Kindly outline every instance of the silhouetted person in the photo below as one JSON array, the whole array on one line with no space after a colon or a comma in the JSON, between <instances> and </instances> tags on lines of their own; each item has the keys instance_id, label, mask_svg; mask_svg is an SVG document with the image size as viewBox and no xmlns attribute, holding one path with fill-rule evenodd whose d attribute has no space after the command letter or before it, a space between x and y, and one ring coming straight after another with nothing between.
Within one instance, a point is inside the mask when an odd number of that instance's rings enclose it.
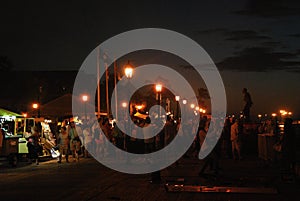
<instances>
[{"instance_id":1,"label":"silhouetted person","mask_svg":"<svg viewBox=\"0 0 300 201\"><path fill-rule=\"evenodd\" d=\"M293 120L290 118L286 118L284 124L284 132L282 140L282 170L284 174L291 174L295 166L296 160L296 136L295 131L292 124Z\"/></svg>"},{"instance_id":2,"label":"silhouetted person","mask_svg":"<svg viewBox=\"0 0 300 201\"><path fill-rule=\"evenodd\" d=\"M250 119L250 109L253 104L251 97L249 93L246 88L243 88L242 92L244 97L243 98L243 99L245 103L243 110L244 119L247 121L251 120Z\"/></svg>"}]
</instances>

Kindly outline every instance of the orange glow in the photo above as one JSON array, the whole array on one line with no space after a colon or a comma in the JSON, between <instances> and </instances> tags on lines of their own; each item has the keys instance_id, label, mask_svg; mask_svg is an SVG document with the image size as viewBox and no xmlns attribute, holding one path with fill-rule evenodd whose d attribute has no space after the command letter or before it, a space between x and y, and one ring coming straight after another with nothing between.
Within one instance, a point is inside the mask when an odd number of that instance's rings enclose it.
<instances>
[{"instance_id":1,"label":"orange glow","mask_svg":"<svg viewBox=\"0 0 300 201\"><path fill-rule=\"evenodd\" d=\"M37 103L33 103L32 106L32 108L37 109L39 106L39 104Z\"/></svg>"},{"instance_id":2,"label":"orange glow","mask_svg":"<svg viewBox=\"0 0 300 201\"><path fill-rule=\"evenodd\" d=\"M155 88L157 92L161 92L162 90L162 85L160 84L156 84L156 87Z\"/></svg>"},{"instance_id":3,"label":"orange glow","mask_svg":"<svg viewBox=\"0 0 300 201\"><path fill-rule=\"evenodd\" d=\"M133 68L128 64L127 66L126 64L125 71L125 76L128 78L132 78L133 72Z\"/></svg>"},{"instance_id":4,"label":"orange glow","mask_svg":"<svg viewBox=\"0 0 300 201\"><path fill-rule=\"evenodd\" d=\"M26 118L27 117L27 113L23 113L22 116Z\"/></svg>"},{"instance_id":5,"label":"orange glow","mask_svg":"<svg viewBox=\"0 0 300 201\"><path fill-rule=\"evenodd\" d=\"M135 105L136 109L140 110L141 109L145 106L141 105L136 105L136 107Z\"/></svg>"},{"instance_id":6,"label":"orange glow","mask_svg":"<svg viewBox=\"0 0 300 201\"><path fill-rule=\"evenodd\" d=\"M273 118L274 117L278 115L276 113L272 113Z\"/></svg>"}]
</instances>

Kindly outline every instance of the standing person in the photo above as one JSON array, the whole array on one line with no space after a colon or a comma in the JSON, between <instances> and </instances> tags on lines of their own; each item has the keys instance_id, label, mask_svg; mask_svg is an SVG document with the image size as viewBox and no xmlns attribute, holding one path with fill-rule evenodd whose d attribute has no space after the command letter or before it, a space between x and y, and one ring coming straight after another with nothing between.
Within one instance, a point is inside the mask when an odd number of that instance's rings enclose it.
<instances>
[{"instance_id":1,"label":"standing person","mask_svg":"<svg viewBox=\"0 0 300 201\"><path fill-rule=\"evenodd\" d=\"M73 161L79 161L79 156L78 152L79 152L81 147L81 143L80 140L79 135L75 126L75 122L74 121L70 123L70 127L71 125L69 132L70 145L70 149L72 153Z\"/></svg>"},{"instance_id":2,"label":"standing person","mask_svg":"<svg viewBox=\"0 0 300 201\"><path fill-rule=\"evenodd\" d=\"M60 154L58 159L58 163L61 163L62 159L62 155L65 155L66 162L68 163L69 161L68 162L69 148L69 136L67 132L67 128L64 126L61 127L61 132L59 133L58 140L58 145Z\"/></svg>"},{"instance_id":3,"label":"standing person","mask_svg":"<svg viewBox=\"0 0 300 201\"><path fill-rule=\"evenodd\" d=\"M32 134L31 135L28 140L27 144L29 155L30 162L35 161L38 166L39 164L38 156L41 151L41 145L39 143L39 135L38 128L35 126L34 125L31 129Z\"/></svg>"},{"instance_id":4,"label":"standing person","mask_svg":"<svg viewBox=\"0 0 300 201\"><path fill-rule=\"evenodd\" d=\"M83 143L84 147L84 151L83 156L86 158L90 157L90 154L89 153L92 149L92 141L93 141L91 129L90 125L87 124L85 128L83 130L84 141Z\"/></svg>"},{"instance_id":5,"label":"standing person","mask_svg":"<svg viewBox=\"0 0 300 201\"><path fill-rule=\"evenodd\" d=\"M291 175L293 172L295 168L296 162L296 134L292 124L293 120L290 118L286 118L284 124L284 133L282 137L282 172L283 176Z\"/></svg>"},{"instance_id":6,"label":"standing person","mask_svg":"<svg viewBox=\"0 0 300 201\"><path fill-rule=\"evenodd\" d=\"M220 140L222 140L223 146L223 155L227 158L232 158L232 150L231 145L232 147L231 142L231 122L230 118L227 117L225 121L224 126L222 132L222 136Z\"/></svg>"},{"instance_id":7,"label":"standing person","mask_svg":"<svg viewBox=\"0 0 300 201\"><path fill-rule=\"evenodd\" d=\"M104 157L104 135L101 129L99 128L95 128L94 133L95 137L94 139L96 144L96 148L95 152L97 156L102 157L100 158Z\"/></svg>"},{"instance_id":8,"label":"standing person","mask_svg":"<svg viewBox=\"0 0 300 201\"><path fill-rule=\"evenodd\" d=\"M210 153L208 154L204 160L204 163L200 170L198 174L199 176L203 176L208 166L210 171L213 171L213 173L216 177L218 175L219 167L219 158L218 154L219 148L219 144L216 144L216 145ZM206 139L207 133L211 123L211 120L205 120L207 121L200 124L199 133L198 132L200 144L200 148L203 147L203 142L204 144L205 138L208 142L207 143L209 144L209 141L213 139L208 138ZM205 127L202 127L203 123L204 123ZM212 128L214 127L213 125Z\"/></svg>"},{"instance_id":9,"label":"standing person","mask_svg":"<svg viewBox=\"0 0 300 201\"><path fill-rule=\"evenodd\" d=\"M233 124L231 126L230 135L231 133L230 139L232 143L232 155L234 160L236 160L237 159L236 154L237 153L239 161L240 160L242 159L241 154L241 149L240 151L241 143L240 129L239 120L237 119L235 120L233 120Z\"/></svg>"},{"instance_id":10,"label":"standing person","mask_svg":"<svg viewBox=\"0 0 300 201\"><path fill-rule=\"evenodd\" d=\"M253 104L250 94L247 89L248 88L243 88L242 92L243 94L243 99L245 103L243 110L243 114L245 119L245 121L249 121L250 119L250 109Z\"/></svg>"}]
</instances>

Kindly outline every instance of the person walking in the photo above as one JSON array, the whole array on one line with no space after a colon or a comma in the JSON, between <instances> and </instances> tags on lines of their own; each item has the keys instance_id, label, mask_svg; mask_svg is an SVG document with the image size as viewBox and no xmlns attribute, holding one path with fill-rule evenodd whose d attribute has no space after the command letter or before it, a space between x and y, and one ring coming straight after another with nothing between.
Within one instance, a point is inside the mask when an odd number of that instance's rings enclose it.
<instances>
[{"instance_id":1,"label":"person walking","mask_svg":"<svg viewBox=\"0 0 300 201\"><path fill-rule=\"evenodd\" d=\"M62 159L62 155L65 155L66 162L68 163L69 161L68 162L69 148L69 137L67 132L67 128L64 126L61 127L61 132L59 133L58 140L58 145L60 154L58 158L58 163L61 163Z\"/></svg>"}]
</instances>

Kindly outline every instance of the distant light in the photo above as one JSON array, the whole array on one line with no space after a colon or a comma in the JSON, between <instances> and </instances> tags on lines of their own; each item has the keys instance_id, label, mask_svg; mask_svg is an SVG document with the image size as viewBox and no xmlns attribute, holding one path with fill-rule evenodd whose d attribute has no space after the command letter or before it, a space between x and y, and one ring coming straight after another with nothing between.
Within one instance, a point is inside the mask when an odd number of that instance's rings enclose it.
<instances>
[{"instance_id":1,"label":"distant light","mask_svg":"<svg viewBox=\"0 0 300 201\"><path fill-rule=\"evenodd\" d=\"M184 99L183 102L184 105L187 104L187 100Z\"/></svg>"},{"instance_id":2,"label":"distant light","mask_svg":"<svg viewBox=\"0 0 300 201\"><path fill-rule=\"evenodd\" d=\"M195 108L198 112L199 111L199 107L198 106Z\"/></svg>"},{"instance_id":3,"label":"distant light","mask_svg":"<svg viewBox=\"0 0 300 201\"><path fill-rule=\"evenodd\" d=\"M204 109L203 108L202 113L206 113L206 110Z\"/></svg>"},{"instance_id":4,"label":"distant light","mask_svg":"<svg viewBox=\"0 0 300 201\"><path fill-rule=\"evenodd\" d=\"M272 113L272 117L276 117L278 115L276 113Z\"/></svg>"},{"instance_id":5,"label":"distant light","mask_svg":"<svg viewBox=\"0 0 300 201\"><path fill-rule=\"evenodd\" d=\"M191 104L190 106L193 110L195 108L195 104Z\"/></svg>"},{"instance_id":6,"label":"distant light","mask_svg":"<svg viewBox=\"0 0 300 201\"><path fill-rule=\"evenodd\" d=\"M198 110L201 112L203 112L203 109L201 108Z\"/></svg>"},{"instance_id":7,"label":"distant light","mask_svg":"<svg viewBox=\"0 0 300 201\"><path fill-rule=\"evenodd\" d=\"M39 106L39 104L37 103L33 103L32 106L32 108L37 109Z\"/></svg>"},{"instance_id":8,"label":"distant light","mask_svg":"<svg viewBox=\"0 0 300 201\"><path fill-rule=\"evenodd\" d=\"M88 101L88 95L82 95L82 99L84 102Z\"/></svg>"},{"instance_id":9,"label":"distant light","mask_svg":"<svg viewBox=\"0 0 300 201\"><path fill-rule=\"evenodd\" d=\"M178 101L180 100L180 96L176 95L178 96L175 96L175 100Z\"/></svg>"},{"instance_id":10,"label":"distant light","mask_svg":"<svg viewBox=\"0 0 300 201\"><path fill-rule=\"evenodd\" d=\"M127 107L127 103L125 102L123 102L122 105L123 108L126 108Z\"/></svg>"},{"instance_id":11,"label":"distant light","mask_svg":"<svg viewBox=\"0 0 300 201\"><path fill-rule=\"evenodd\" d=\"M261 118L263 116L260 114L258 114L258 118Z\"/></svg>"},{"instance_id":12,"label":"distant light","mask_svg":"<svg viewBox=\"0 0 300 201\"><path fill-rule=\"evenodd\" d=\"M22 116L26 118L27 117L27 113L23 113Z\"/></svg>"},{"instance_id":13,"label":"distant light","mask_svg":"<svg viewBox=\"0 0 300 201\"><path fill-rule=\"evenodd\" d=\"M288 112L288 115L292 115L292 112Z\"/></svg>"}]
</instances>

